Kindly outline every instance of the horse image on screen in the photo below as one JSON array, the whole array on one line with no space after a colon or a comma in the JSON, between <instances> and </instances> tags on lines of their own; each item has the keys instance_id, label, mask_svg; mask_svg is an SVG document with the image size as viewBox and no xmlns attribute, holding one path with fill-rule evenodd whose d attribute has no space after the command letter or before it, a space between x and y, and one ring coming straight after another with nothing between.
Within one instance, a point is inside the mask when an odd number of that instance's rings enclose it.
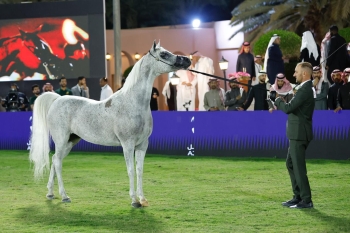
<instances>
[{"instance_id":1,"label":"horse image on screen","mask_svg":"<svg viewBox=\"0 0 350 233\"><path fill-rule=\"evenodd\" d=\"M64 17L52 18L39 18L11 20L0 20L0 81L42 80L56 79L64 76L67 78L75 78L82 75L87 77L89 73L89 60L90 56L89 47L88 21L86 16L75 16L68 18Z\"/></svg>"},{"instance_id":2,"label":"horse image on screen","mask_svg":"<svg viewBox=\"0 0 350 233\"><path fill-rule=\"evenodd\" d=\"M48 92L38 97L34 106L30 156L30 160L34 165L34 175L36 179L43 176L44 171L49 169L50 134L55 145L55 152L52 158L52 163L47 187L48 191L46 196L49 200L54 198L54 177L57 177L60 194L63 202L70 202L63 185L62 172L62 161L76 144L82 139L95 144L109 146L122 146L127 168L130 184L130 195L133 207L149 206L143 192L142 179L144 159L153 127L153 122L150 107L150 101L152 88L155 78L161 74L175 71L181 69L187 69L191 63L188 57L175 55L154 43L150 51L135 64L122 89L104 101L97 101L75 96L62 96ZM135 194L134 183L134 177L135 173L134 162L136 160L137 189Z\"/></svg>"}]
</instances>

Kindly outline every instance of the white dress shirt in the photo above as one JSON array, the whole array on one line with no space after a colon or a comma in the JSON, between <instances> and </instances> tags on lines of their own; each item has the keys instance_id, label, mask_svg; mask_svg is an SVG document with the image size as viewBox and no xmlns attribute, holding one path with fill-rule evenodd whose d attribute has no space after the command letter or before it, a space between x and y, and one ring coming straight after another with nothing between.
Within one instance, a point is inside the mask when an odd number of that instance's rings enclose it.
<instances>
[{"instance_id":1,"label":"white dress shirt","mask_svg":"<svg viewBox=\"0 0 350 233\"><path fill-rule=\"evenodd\" d=\"M109 85L107 84L101 88L101 90L100 101L104 100L108 98L112 95L113 95L113 91Z\"/></svg>"}]
</instances>

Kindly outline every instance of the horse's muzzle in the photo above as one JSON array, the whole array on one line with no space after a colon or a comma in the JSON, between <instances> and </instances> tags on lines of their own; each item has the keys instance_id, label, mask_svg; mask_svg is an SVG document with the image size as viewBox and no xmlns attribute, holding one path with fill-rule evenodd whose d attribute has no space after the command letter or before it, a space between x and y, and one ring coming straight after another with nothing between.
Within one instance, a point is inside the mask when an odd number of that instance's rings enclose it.
<instances>
[{"instance_id":1,"label":"horse's muzzle","mask_svg":"<svg viewBox=\"0 0 350 233\"><path fill-rule=\"evenodd\" d=\"M174 65L174 66L178 68L188 68L191 64L191 60L188 58L184 56L178 56L176 57L176 61Z\"/></svg>"}]
</instances>

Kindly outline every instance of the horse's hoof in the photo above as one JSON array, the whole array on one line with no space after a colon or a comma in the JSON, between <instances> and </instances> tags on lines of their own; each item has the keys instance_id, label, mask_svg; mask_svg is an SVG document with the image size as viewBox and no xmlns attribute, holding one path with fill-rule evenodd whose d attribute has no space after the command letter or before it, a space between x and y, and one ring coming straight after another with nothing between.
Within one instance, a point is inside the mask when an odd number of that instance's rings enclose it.
<instances>
[{"instance_id":1,"label":"horse's hoof","mask_svg":"<svg viewBox=\"0 0 350 233\"><path fill-rule=\"evenodd\" d=\"M149 205L148 201L146 200L142 200L140 201L143 208L144 207L148 207Z\"/></svg>"},{"instance_id":2,"label":"horse's hoof","mask_svg":"<svg viewBox=\"0 0 350 233\"><path fill-rule=\"evenodd\" d=\"M62 198L62 202L66 203L70 203L71 201L72 200L68 197L63 199Z\"/></svg>"},{"instance_id":3,"label":"horse's hoof","mask_svg":"<svg viewBox=\"0 0 350 233\"><path fill-rule=\"evenodd\" d=\"M52 194L52 195L47 194L46 197L48 200L52 200L56 197Z\"/></svg>"},{"instance_id":4,"label":"horse's hoof","mask_svg":"<svg viewBox=\"0 0 350 233\"><path fill-rule=\"evenodd\" d=\"M130 204L133 206L131 207L138 208L142 207L142 205L138 202Z\"/></svg>"}]
</instances>

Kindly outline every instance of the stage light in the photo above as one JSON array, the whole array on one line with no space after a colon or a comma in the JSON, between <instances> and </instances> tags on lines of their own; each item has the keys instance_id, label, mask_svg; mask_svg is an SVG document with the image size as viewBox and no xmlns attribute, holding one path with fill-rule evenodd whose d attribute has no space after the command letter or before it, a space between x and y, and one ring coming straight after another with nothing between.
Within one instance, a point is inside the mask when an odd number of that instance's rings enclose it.
<instances>
[{"instance_id":1,"label":"stage light","mask_svg":"<svg viewBox=\"0 0 350 233\"><path fill-rule=\"evenodd\" d=\"M193 29L194 28L199 28L201 21L198 19L194 19L192 22Z\"/></svg>"}]
</instances>

